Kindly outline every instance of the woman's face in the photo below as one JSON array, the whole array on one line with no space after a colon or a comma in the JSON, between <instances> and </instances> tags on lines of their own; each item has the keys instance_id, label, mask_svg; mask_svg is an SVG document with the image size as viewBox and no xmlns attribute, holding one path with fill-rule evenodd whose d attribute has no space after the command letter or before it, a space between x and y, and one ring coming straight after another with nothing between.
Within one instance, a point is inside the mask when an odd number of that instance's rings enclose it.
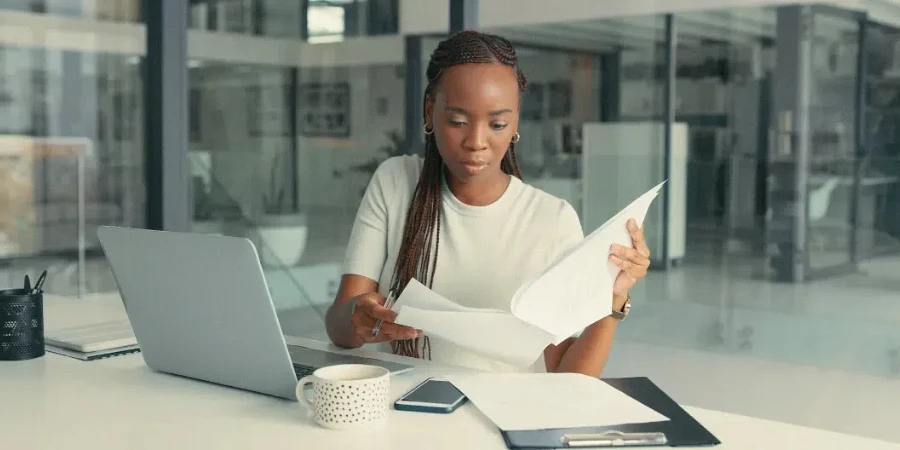
<instances>
[{"instance_id":1,"label":"woman's face","mask_svg":"<svg viewBox=\"0 0 900 450\"><path fill-rule=\"evenodd\" d=\"M491 180L502 175L501 163L518 128L519 104L518 82L513 68L499 64L463 64L454 66L444 71L436 95L426 103L426 115L428 127L433 127L439 152L452 177L458 182L466 183Z\"/></svg>"}]
</instances>

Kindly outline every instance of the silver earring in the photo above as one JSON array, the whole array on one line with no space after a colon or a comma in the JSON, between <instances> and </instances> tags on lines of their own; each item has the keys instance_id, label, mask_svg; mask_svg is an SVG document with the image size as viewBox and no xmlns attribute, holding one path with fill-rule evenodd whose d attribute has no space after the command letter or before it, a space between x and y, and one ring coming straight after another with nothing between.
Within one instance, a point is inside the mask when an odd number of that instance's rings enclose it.
<instances>
[{"instance_id":1,"label":"silver earring","mask_svg":"<svg viewBox=\"0 0 900 450\"><path fill-rule=\"evenodd\" d=\"M511 142L514 144L518 142L521 138L520 134L517 132L516 132Z\"/></svg>"},{"instance_id":2,"label":"silver earring","mask_svg":"<svg viewBox=\"0 0 900 450\"><path fill-rule=\"evenodd\" d=\"M433 127L429 128L427 124L424 127L424 133L425 135L429 135L433 134L434 130L434 128Z\"/></svg>"}]
</instances>

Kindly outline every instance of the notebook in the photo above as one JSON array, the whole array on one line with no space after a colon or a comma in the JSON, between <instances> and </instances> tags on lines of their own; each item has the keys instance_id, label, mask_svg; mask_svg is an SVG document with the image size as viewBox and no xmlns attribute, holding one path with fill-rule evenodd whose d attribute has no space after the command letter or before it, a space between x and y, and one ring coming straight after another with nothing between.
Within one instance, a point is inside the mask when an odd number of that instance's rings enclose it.
<instances>
[{"instance_id":1,"label":"notebook","mask_svg":"<svg viewBox=\"0 0 900 450\"><path fill-rule=\"evenodd\" d=\"M138 352L139 348L131 326L127 320L96 323L45 332L45 347L47 351L58 354L84 360L92 360Z\"/></svg>"}]
</instances>

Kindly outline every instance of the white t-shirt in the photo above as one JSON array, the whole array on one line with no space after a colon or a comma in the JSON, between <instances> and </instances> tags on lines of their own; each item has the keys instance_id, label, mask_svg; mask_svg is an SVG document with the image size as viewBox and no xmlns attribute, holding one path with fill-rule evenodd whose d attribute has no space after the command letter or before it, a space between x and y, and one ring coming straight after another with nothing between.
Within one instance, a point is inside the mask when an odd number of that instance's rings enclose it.
<instances>
[{"instance_id":1,"label":"white t-shirt","mask_svg":"<svg viewBox=\"0 0 900 450\"><path fill-rule=\"evenodd\" d=\"M512 176L508 187L498 200L488 206L471 206L460 202L443 182L441 224L437 263L432 289L439 294L466 307L490 308L508 311L511 298L525 280L543 270L561 254L584 238L578 215L569 203L524 183ZM408 209L423 163L421 156L409 155L390 158L380 165L367 188L357 214L346 253L343 273L364 276L378 282L380 294L387 296L401 242ZM518 368L464 350L445 341L430 337L432 361L498 372L525 371L545 371L542 355L532 367ZM379 348L390 352L390 346L382 344Z\"/></svg>"}]
</instances>

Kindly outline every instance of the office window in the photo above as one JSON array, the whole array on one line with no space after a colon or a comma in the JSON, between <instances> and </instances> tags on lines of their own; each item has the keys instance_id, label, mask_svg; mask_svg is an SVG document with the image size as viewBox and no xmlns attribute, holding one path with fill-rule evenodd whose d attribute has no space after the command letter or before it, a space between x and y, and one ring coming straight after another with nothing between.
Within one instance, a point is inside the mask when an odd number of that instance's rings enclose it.
<instances>
[{"instance_id":1,"label":"office window","mask_svg":"<svg viewBox=\"0 0 900 450\"><path fill-rule=\"evenodd\" d=\"M19 285L24 271L36 276L41 270L48 269L47 292L72 296L81 293L106 292L115 288L96 236L97 225L146 226L143 120L143 77L141 67L143 49L132 46L145 31L126 23L99 26L100 21L129 22L139 21L138 2L100 2L85 6L82 2L47 2L4 2L0 8L0 21L14 21L28 39L0 40L0 267L0 286ZM96 29L85 28L84 21L99 25Z\"/></svg>"},{"instance_id":2,"label":"office window","mask_svg":"<svg viewBox=\"0 0 900 450\"><path fill-rule=\"evenodd\" d=\"M374 35L397 34L399 26L399 0L311 0L307 1L287 0L198 0L189 2L189 25L191 29L219 33L242 34L273 38L305 40L311 43L323 43L338 42L348 37Z\"/></svg>"},{"instance_id":3,"label":"office window","mask_svg":"<svg viewBox=\"0 0 900 450\"><path fill-rule=\"evenodd\" d=\"M67 17L91 19L99 21L122 22L141 22L141 0L98 0L94 1L52 0L2 0L0 4L0 10L16 11L25 13L42 14Z\"/></svg>"},{"instance_id":4,"label":"office window","mask_svg":"<svg viewBox=\"0 0 900 450\"><path fill-rule=\"evenodd\" d=\"M324 338L323 316L326 306L333 301L340 278L340 267L357 208L375 168L387 158L405 152L402 145L403 71L391 54L385 54L382 62L357 62L341 56L347 43L278 42L285 51L260 55L252 49L271 42L259 36L225 36L214 34L197 39L189 64L189 122L193 232L246 237L255 242L273 296L287 330L302 336ZM314 46L318 50L327 45L339 59L296 58Z\"/></svg>"},{"instance_id":5,"label":"office window","mask_svg":"<svg viewBox=\"0 0 900 450\"><path fill-rule=\"evenodd\" d=\"M864 259L897 253L900 249L900 51L900 30L870 23L866 40L866 71L868 76L864 88L865 108L863 142L864 150L859 163L861 178L859 193L857 223L857 237L859 256ZM898 367L900 367L900 354L898 354Z\"/></svg>"},{"instance_id":6,"label":"office window","mask_svg":"<svg viewBox=\"0 0 900 450\"><path fill-rule=\"evenodd\" d=\"M586 233L665 177L669 222L659 221L664 196L658 197L644 221L654 269L631 293L641 309L620 326L604 377L646 375L692 405L895 441L900 437L889 425L896 402L894 381L900 372L900 337L897 314L900 183L897 122L900 93L900 34L895 28L870 23L861 37L861 14L816 4L773 8L720 8L661 16L640 16L558 23L532 23L489 30L514 40L532 89L523 97L519 154L526 182L576 203ZM662 229L685 236L683 253L667 268L656 245ZM581 106L595 104L598 117L586 116L571 121L554 116L550 108L564 112L567 98L559 78L572 78L572 115L582 113ZM579 166L566 175L532 155L549 154L560 160L576 153L580 141ZM580 88L577 73L596 61L599 69L592 80L597 94L591 97ZM795 260L812 271L797 279L777 276ZM674 122L666 122L666 86L673 86ZM685 170L659 177L662 165ZM591 54L591 62L556 55ZM860 51L865 52L865 77L859 73ZM665 34L667 18L673 26L674 42ZM809 24L808 33L798 33L797 23ZM667 56L673 57L674 74L668 74ZM607 131L606 139L596 139L599 130ZM772 379L801 381L773 384ZM864 100L857 99L861 80ZM791 127L778 120L790 116ZM672 151L663 159L666 144Z\"/></svg>"}]
</instances>

